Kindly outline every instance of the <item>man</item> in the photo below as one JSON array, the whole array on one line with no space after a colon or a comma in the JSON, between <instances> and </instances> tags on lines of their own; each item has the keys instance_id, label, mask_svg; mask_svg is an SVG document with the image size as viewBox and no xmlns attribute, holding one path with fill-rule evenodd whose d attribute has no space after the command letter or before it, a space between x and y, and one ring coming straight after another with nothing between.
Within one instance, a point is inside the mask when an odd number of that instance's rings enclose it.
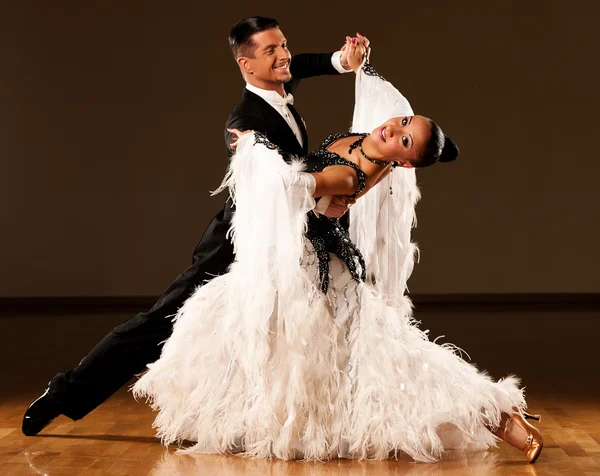
<instances>
[{"instance_id":1,"label":"man","mask_svg":"<svg viewBox=\"0 0 600 476\"><path fill-rule=\"evenodd\" d=\"M226 236L233 210L229 200L223 209L210 223L194 252L192 265L183 272L160 297L150 310L139 314L116 327L100 341L73 370L58 373L49 383L45 392L30 405L24 416L22 430L25 435L35 436L56 417L62 414L74 420L81 419L159 357L162 343L170 336L172 329L171 318L198 285L226 271L233 260L233 246ZM327 74L333 75L349 70L344 53L299 55L292 59L284 36L275 19L252 17L240 21L232 29L229 40L236 60L247 83L242 100L227 120L227 127L243 130L253 129L262 132L286 154L302 156L307 152L308 143L306 130L300 117L293 107L291 93L297 86L300 79ZM329 216L339 217L347 210L348 200L334 196L328 208L318 210ZM226 131L226 139L230 156L235 145L232 134ZM363 43L368 40L360 38Z\"/></svg>"}]
</instances>

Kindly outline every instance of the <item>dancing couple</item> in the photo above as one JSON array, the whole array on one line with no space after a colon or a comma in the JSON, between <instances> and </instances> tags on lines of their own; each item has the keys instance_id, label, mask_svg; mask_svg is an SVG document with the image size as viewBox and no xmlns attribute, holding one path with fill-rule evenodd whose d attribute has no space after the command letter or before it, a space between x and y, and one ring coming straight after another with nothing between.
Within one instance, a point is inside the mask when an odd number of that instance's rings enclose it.
<instances>
[{"instance_id":1,"label":"dancing couple","mask_svg":"<svg viewBox=\"0 0 600 476\"><path fill-rule=\"evenodd\" d=\"M458 148L431 119L414 114L407 100L369 64L369 40L361 35L347 39L340 52L322 55L290 55L285 37L274 19L251 17L238 22L231 31L230 45L247 84L242 100L227 121L226 141L233 156L220 190L230 193L224 210L214 218L195 251L193 264L173 283L149 312L138 315L114 329L71 371L57 373L42 396L28 408L23 424L24 434L35 435L60 413L79 420L135 375L144 372L133 387L135 397L147 397L158 414L154 424L164 444L188 442L184 453L241 453L262 458L325 460L335 458L383 459L405 454L422 463L440 460L448 450L474 451L489 448L500 438L524 451L529 462L537 460L543 445L540 432L527 421L526 404L518 380L512 376L496 382L459 357L453 345L432 343L412 318L411 302L405 294L407 280L412 271L415 249L409 240L418 193L414 169L457 159ZM317 150L308 153L306 129L293 104L292 94L301 79L324 74L339 74L347 70L356 73L356 100L351 132L334 134L325 139Z\"/></svg>"}]
</instances>

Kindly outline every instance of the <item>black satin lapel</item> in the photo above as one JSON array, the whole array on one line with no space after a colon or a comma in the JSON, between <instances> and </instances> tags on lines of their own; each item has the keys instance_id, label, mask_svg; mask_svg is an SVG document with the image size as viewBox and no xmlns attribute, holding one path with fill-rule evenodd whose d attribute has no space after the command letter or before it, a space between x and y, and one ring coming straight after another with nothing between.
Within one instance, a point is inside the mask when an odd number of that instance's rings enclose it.
<instances>
[{"instance_id":1,"label":"black satin lapel","mask_svg":"<svg viewBox=\"0 0 600 476\"><path fill-rule=\"evenodd\" d=\"M259 104L262 112L269 124L267 128L286 142L281 144L281 140L277 140L268 133L267 134L272 142L279 146L285 151L294 155L305 155L307 148L306 131L299 115L296 120L304 138L304 149L300 144L294 133L284 118L267 102L255 93L245 89L245 93L248 99L251 99L253 103ZM297 114L297 112L292 112L292 108L290 108L292 115Z\"/></svg>"},{"instance_id":2,"label":"black satin lapel","mask_svg":"<svg viewBox=\"0 0 600 476\"><path fill-rule=\"evenodd\" d=\"M288 107L290 111L294 117L297 123L302 135L302 140L304 144L303 150L305 155L308 151L308 140L307 131L304 122L301 117L297 111L293 106L294 105L289 104Z\"/></svg>"}]
</instances>

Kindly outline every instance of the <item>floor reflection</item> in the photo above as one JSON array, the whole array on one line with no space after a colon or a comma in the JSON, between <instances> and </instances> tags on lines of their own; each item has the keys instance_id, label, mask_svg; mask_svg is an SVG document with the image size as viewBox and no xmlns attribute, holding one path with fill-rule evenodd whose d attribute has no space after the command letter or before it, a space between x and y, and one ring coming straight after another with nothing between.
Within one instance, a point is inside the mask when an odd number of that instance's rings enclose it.
<instances>
[{"instance_id":1,"label":"floor reflection","mask_svg":"<svg viewBox=\"0 0 600 476\"><path fill-rule=\"evenodd\" d=\"M467 457L462 454L448 454L444 461L431 464L423 464L413 463L409 458L397 460L373 461L337 460L320 463L256 459L233 455L226 456L216 455L179 455L169 452L165 452L151 474L155 476L167 476L209 474L213 476L245 475L250 476L366 476L389 475L432 476L444 475L477 476L491 476L505 474L496 466L500 462L497 454L489 452L472 454ZM536 475L534 466L528 465L533 471L525 473Z\"/></svg>"}]
</instances>

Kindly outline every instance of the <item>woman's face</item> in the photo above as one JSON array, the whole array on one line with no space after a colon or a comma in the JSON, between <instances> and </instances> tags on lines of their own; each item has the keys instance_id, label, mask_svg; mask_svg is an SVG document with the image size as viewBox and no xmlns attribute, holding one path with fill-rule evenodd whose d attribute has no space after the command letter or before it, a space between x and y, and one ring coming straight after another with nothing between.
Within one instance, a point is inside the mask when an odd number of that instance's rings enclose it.
<instances>
[{"instance_id":1,"label":"woman's face","mask_svg":"<svg viewBox=\"0 0 600 476\"><path fill-rule=\"evenodd\" d=\"M400 166L411 168L424 151L431 135L431 126L429 120L422 116L414 115L416 116L403 116L393 118L387 121L382 125L372 131L371 136L373 140L373 144L377 151L388 160L397 162Z\"/></svg>"}]
</instances>

